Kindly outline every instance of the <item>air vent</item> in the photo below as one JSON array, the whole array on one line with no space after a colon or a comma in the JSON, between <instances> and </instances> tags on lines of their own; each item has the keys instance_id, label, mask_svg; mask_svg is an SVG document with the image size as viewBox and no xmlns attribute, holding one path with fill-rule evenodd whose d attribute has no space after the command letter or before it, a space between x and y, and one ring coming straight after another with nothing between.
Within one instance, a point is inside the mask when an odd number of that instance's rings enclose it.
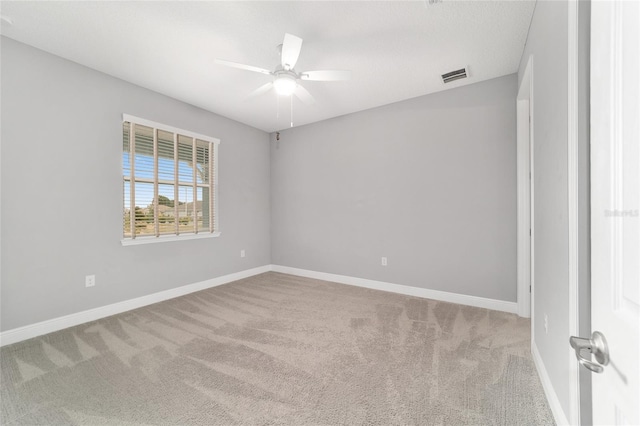
<instances>
[{"instance_id":1,"label":"air vent","mask_svg":"<svg viewBox=\"0 0 640 426\"><path fill-rule=\"evenodd\" d=\"M448 83L459 79L467 78L467 72L466 68L462 68L462 69L457 70L446 73L442 75L442 78L444 83Z\"/></svg>"}]
</instances>

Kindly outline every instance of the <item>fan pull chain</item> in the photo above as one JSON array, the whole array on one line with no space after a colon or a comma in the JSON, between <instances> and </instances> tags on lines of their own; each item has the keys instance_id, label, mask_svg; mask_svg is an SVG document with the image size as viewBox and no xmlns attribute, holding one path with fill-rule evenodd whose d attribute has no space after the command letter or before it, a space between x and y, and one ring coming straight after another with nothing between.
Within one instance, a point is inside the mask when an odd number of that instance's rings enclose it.
<instances>
[{"instance_id":1,"label":"fan pull chain","mask_svg":"<svg viewBox=\"0 0 640 426\"><path fill-rule=\"evenodd\" d=\"M280 97L281 96L276 95L277 103L277 111L276 118L279 119L279 107L280 101L279 103Z\"/></svg>"},{"instance_id":2,"label":"fan pull chain","mask_svg":"<svg viewBox=\"0 0 640 426\"><path fill-rule=\"evenodd\" d=\"M290 123L290 127L293 127L293 95L290 95L290 119L291 117Z\"/></svg>"}]
</instances>

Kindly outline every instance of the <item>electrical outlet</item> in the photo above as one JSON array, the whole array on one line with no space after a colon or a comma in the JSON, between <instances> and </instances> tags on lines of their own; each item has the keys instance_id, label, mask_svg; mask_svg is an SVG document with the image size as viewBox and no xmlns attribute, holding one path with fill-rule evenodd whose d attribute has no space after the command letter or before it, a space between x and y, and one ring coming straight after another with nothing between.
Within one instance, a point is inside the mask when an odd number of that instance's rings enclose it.
<instances>
[{"instance_id":1,"label":"electrical outlet","mask_svg":"<svg viewBox=\"0 0 640 426\"><path fill-rule=\"evenodd\" d=\"M96 282L96 280L95 275L87 275L85 278L85 287L91 287L95 286Z\"/></svg>"},{"instance_id":2,"label":"electrical outlet","mask_svg":"<svg viewBox=\"0 0 640 426\"><path fill-rule=\"evenodd\" d=\"M387 266L387 257L382 257L381 260L381 265L383 266Z\"/></svg>"},{"instance_id":3,"label":"electrical outlet","mask_svg":"<svg viewBox=\"0 0 640 426\"><path fill-rule=\"evenodd\" d=\"M240 252L240 257L243 258L245 257L245 251L243 248Z\"/></svg>"},{"instance_id":4,"label":"electrical outlet","mask_svg":"<svg viewBox=\"0 0 640 426\"><path fill-rule=\"evenodd\" d=\"M545 312L544 317L544 325L545 333L548 334L548 316Z\"/></svg>"}]
</instances>

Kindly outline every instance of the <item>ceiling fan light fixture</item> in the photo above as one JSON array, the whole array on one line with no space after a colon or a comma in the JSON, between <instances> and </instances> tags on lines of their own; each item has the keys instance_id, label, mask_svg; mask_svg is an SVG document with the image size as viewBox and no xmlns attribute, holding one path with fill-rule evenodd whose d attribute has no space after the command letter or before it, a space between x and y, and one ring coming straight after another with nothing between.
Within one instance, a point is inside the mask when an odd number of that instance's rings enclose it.
<instances>
[{"instance_id":1,"label":"ceiling fan light fixture","mask_svg":"<svg viewBox=\"0 0 640 426\"><path fill-rule=\"evenodd\" d=\"M229 61L216 58L215 62L221 65L259 73L268 75L273 77L272 82L265 84L252 92L249 97L257 96L268 91L273 87L278 96L289 97L295 93L296 97L306 104L311 104L315 102L311 95L301 83L299 86L299 80L312 81L322 81L326 82L337 81L345 81L351 79L351 72L344 70L319 70L300 72L296 72L294 68L297 62L303 42L301 38L286 32L283 42L277 49L281 60L273 72L263 68Z\"/></svg>"},{"instance_id":2,"label":"ceiling fan light fixture","mask_svg":"<svg viewBox=\"0 0 640 426\"><path fill-rule=\"evenodd\" d=\"M292 95L294 91L297 86L297 82L296 78L292 75L287 73L282 73L277 76L274 82L274 87L277 94L281 96L288 96Z\"/></svg>"}]
</instances>

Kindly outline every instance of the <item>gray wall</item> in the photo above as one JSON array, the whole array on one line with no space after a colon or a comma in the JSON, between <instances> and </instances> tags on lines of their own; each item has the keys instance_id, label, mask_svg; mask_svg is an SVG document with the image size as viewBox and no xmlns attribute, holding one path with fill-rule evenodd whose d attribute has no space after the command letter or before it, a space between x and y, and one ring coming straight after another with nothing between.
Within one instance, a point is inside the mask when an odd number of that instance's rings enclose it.
<instances>
[{"instance_id":1,"label":"gray wall","mask_svg":"<svg viewBox=\"0 0 640 426\"><path fill-rule=\"evenodd\" d=\"M1 180L2 212L1 331L153 293L270 263L269 134L260 131L2 37L2 79ZM122 112L222 139L219 154L219 203L222 235L218 238L123 247L121 243L122 180L121 166ZM84 278L88 274L96 274L97 287L85 289ZM246 249L247 258L239 258L240 249Z\"/></svg>"},{"instance_id":2,"label":"gray wall","mask_svg":"<svg viewBox=\"0 0 640 426\"><path fill-rule=\"evenodd\" d=\"M569 418L569 374L567 361L569 320L568 245L568 120L567 116L568 102L568 10L566 2L537 2L520 68L519 79L521 79L529 56L534 54L534 170L535 288L534 299L535 342L565 415ZM579 5L578 28L578 54L579 58L578 85L579 106L578 115L578 200L579 204L578 235L579 239L578 302L580 335L590 336L590 228L589 107L590 1L580 0ZM583 424L591 424L591 374L581 368L581 419ZM544 314L548 316L548 334L544 329Z\"/></svg>"},{"instance_id":3,"label":"gray wall","mask_svg":"<svg viewBox=\"0 0 640 426\"><path fill-rule=\"evenodd\" d=\"M272 232L272 260L275 264L507 301L516 301L516 75L511 75L301 127L282 131L279 143L272 134L271 150ZM380 266L382 256L388 257L388 267Z\"/></svg>"},{"instance_id":4,"label":"gray wall","mask_svg":"<svg viewBox=\"0 0 640 426\"><path fill-rule=\"evenodd\" d=\"M530 54L534 56L533 80L534 164L534 268L534 340L565 414L569 416L569 377L567 357L569 321L568 276L568 175L567 171L568 105L568 14L566 2L538 1L536 6L521 63L519 76L521 80ZM545 333L544 322L545 313L548 317L548 333Z\"/></svg>"}]
</instances>

